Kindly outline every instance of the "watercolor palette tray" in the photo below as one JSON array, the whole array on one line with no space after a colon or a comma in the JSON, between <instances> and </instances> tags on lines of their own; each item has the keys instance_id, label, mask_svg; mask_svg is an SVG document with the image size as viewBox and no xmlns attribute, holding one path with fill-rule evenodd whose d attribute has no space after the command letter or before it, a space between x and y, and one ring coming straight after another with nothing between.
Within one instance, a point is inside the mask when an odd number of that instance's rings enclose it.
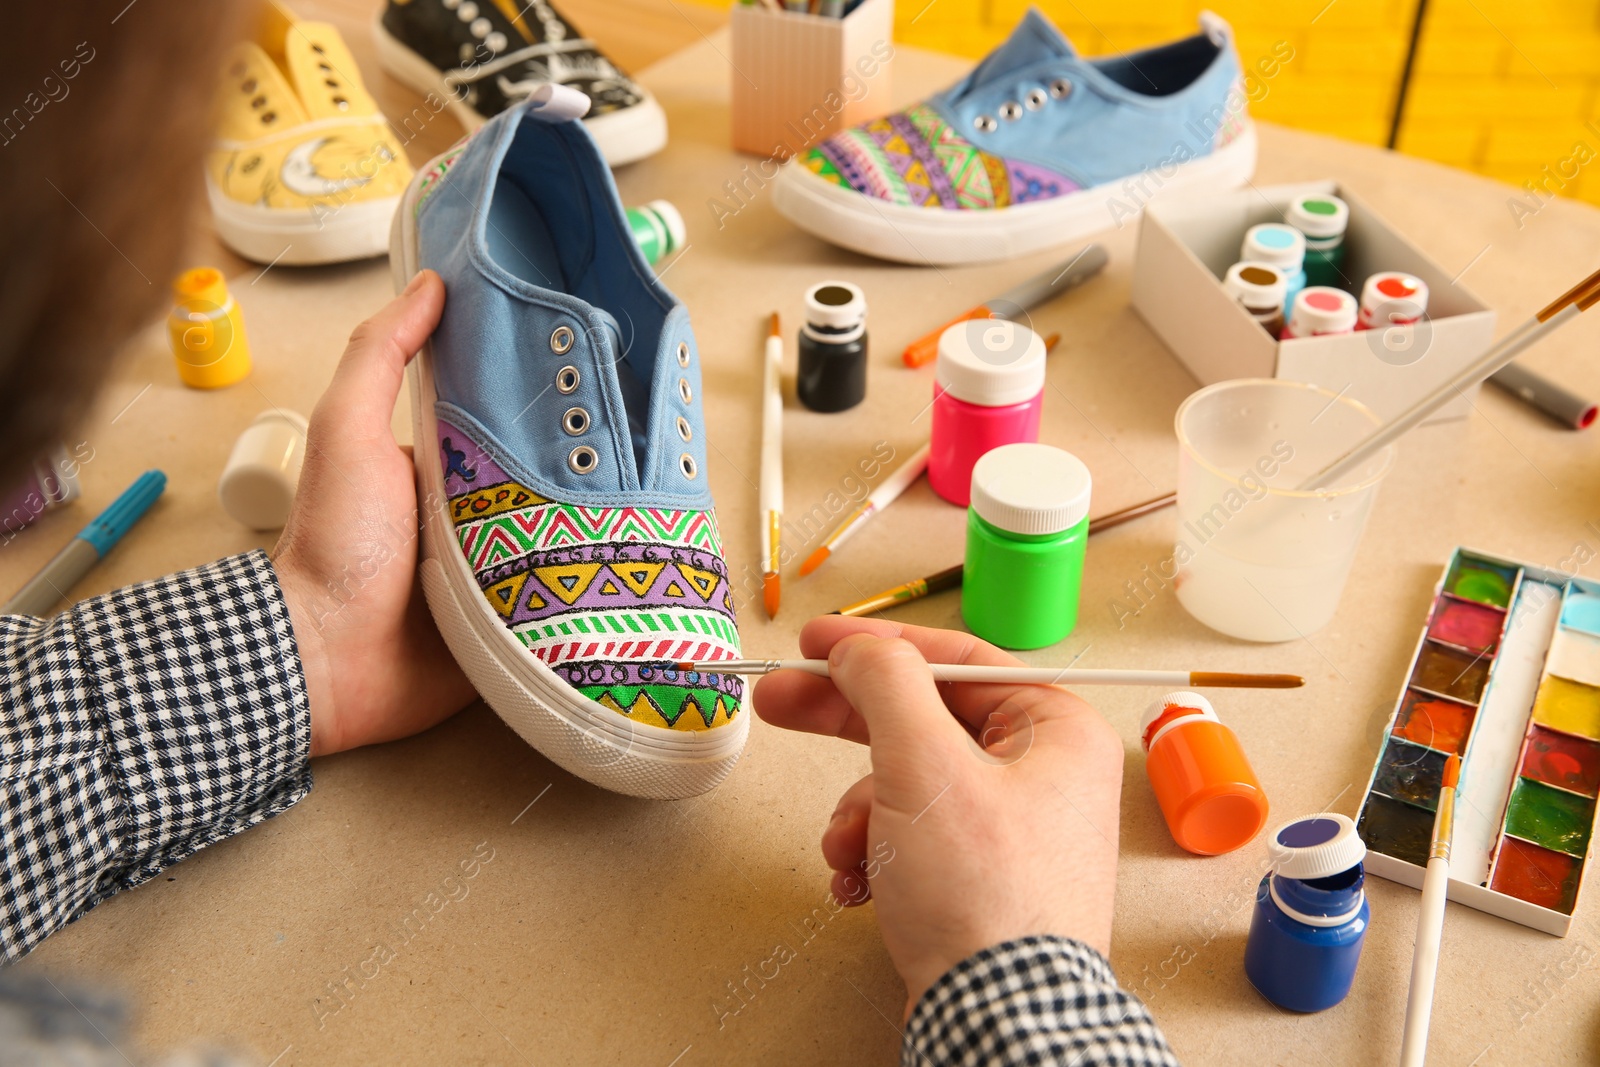
<instances>
[{"instance_id":1,"label":"watercolor palette tray","mask_svg":"<svg viewBox=\"0 0 1600 1067\"><path fill-rule=\"evenodd\" d=\"M1588 859L1600 789L1600 584L1474 551L1457 548L1437 588L1357 819L1371 873L1418 888L1422 884L1445 758L1455 752L1461 759L1448 899L1557 935L1567 933Z\"/></svg>"}]
</instances>

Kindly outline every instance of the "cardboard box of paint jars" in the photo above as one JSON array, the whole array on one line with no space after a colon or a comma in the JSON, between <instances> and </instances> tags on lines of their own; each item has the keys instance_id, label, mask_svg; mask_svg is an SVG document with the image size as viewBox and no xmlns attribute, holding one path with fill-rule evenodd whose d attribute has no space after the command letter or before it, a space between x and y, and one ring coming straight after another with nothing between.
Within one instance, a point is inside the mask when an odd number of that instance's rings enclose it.
<instances>
[{"instance_id":1,"label":"cardboard box of paint jars","mask_svg":"<svg viewBox=\"0 0 1600 1067\"><path fill-rule=\"evenodd\" d=\"M1330 181L1306 184L1244 189L1231 194L1157 201L1146 208L1139 232L1131 299L1135 310L1202 385L1235 378L1276 377L1313 383L1365 403L1387 422L1486 351L1493 338L1495 313L1371 209L1357 194ZM1350 206L1342 269L1356 298L1365 279L1381 271L1406 271L1426 283L1429 293L1427 313L1419 325L1283 340L1271 336L1221 285L1228 268L1241 259L1241 242L1251 225L1283 221L1288 204L1298 195L1334 193ZM1465 417L1476 387L1440 410L1430 421Z\"/></svg>"}]
</instances>

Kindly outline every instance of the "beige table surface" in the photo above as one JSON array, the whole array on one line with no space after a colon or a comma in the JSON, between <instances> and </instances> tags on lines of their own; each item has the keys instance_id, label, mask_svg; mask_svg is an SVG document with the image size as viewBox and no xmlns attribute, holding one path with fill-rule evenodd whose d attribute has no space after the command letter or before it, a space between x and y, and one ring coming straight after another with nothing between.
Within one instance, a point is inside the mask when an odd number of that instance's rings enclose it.
<instances>
[{"instance_id":1,"label":"beige table surface","mask_svg":"<svg viewBox=\"0 0 1600 1067\"><path fill-rule=\"evenodd\" d=\"M23 968L109 980L133 991L142 1009L139 1037L160 1046L224 1034L273 1063L888 1063L896 1060L903 991L881 946L870 908L835 917L806 941L800 924L823 904L828 882L816 841L838 794L868 766L860 748L753 724L745 760L716 792L680 804L650 803L607 794L554 768L479 704L439 728L407 741L316 761L316 790L297 808L114 899L43 945ZM1492 390L1469 420L1413 433L1379 501L1337 619L1306 641L1259 647L1225 639L1189 619L1166 590L1119 630L1108 605L1172 550L1173 515L1150 516L1091 543L1079 631L1035 661L1302 672L1310 682L1301 692L1223 694L1219 712L1239 732L1280 819L1324 808L1354 813L1442 561L1461 542L1543 564L1600 552L1600 434L1566 432ZM1042 269L1062 252L970 269L906 269L843 253L788 226L760 191L719 230L709 205L748 162L727 150L728 42L717 36L644 72L673 123L669 150L618 175L627 202L665 195L688 217L691 243L665 274L692 309L705 361L711 480L736 574L755 565L759 335L774 306L795 326L805 285L836 275L866 288L874 349L868 402L851 413L823 417L789 406L786 424L788 507L796 515L851 489L853 466L883 440L903 456L926 437L930 374L901 368L898 348L948 316ZM1241 958L1263 846L1207 860L1180 853L1167 834L1145 779L1134 733L1149 691L1103 689L1088 694L1127 740L1114 967L1147 1001L1186 1063L1350 1064L1392 1060L1401 1027L1418 893L1375 878L1370 884L1373 924L1353 992L1339 1007L1296 1018L1267 1005L1244 980ZM236 432L269 403L309 412L351 327L387 298L387 267L376 263L236 278L257 362L249 381L217 395L180 388L158 331L138 339L80 434L93 450L81 506L50 518L0 552L0 588L16 587L76 527L147 466L173 478L165 501L74 593L82 597L273 541L238 528L217 507L214 485ZM1562 200L1516 228L1505 185L1371 149L1272 128L1262 129L1261 183L1333 176L1358 191L1501 313L1503 330L1600 263L1600 213ZM1043 439L1081 455L1096 475L1096 512L1143 500L1175 484L1174 409L1195 384L1127 308L1134 227L1103 236L1113 260L1102 279L1034 314L1035 328L1065 335L1051 363ZM1600 1062L1600 888L1588 887L1569 937L1559 940L1452 904L1447 912L1431 1064ZM875 588L958 560L964 516L918 485L815 577L790 583L776 623L746 609L742 630L750 653L787 654L803 619ZM1573 385L1600 392L1593 359L1600 323L1586 320L1544 343L1528 361ZM895 65L896 96L908 102L955 77L962 63L903 48ZM782 941L799 954L733 1015L731 993ZM427 917L374 977L357 971L418 906ZM958 625L957 600L946 595L901 611L908 622ZM469 882L445 882L473 855L490 858ZM437 913L426 901L456 886Z\"/></svg>"}]
</instances>

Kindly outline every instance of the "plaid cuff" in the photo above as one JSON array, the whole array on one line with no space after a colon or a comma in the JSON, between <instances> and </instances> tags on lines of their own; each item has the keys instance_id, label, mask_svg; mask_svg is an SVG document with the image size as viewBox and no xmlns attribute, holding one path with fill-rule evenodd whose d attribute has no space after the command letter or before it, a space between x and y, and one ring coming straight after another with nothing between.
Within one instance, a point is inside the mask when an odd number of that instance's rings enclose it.
<instances>
[{"instance_id":1,"label":"plaid cuff","mask_svg":"<svg viewBox=\"0 0 1600 1067\"><path fill-rule=\"evenodd\" d=\"M1177 1060L1142 1002L1118 986L1109 964L1097 951L1078 941L1054 936L1029 936L984 949L953 967L918 1000L907 1026L901 1056L902 1067L1012 1067L1016 1065L1070 1064L1074 1067L1177 1067Z\"/></svg>"},{"instance_id":2,"label":"plaid cuff","mask_svg":"<svg viewBox=\"0 0 1600 1067\"><path fill-rule=\"evenodd\" d=\"M0 960L17 959L50 933L124 887L134 886L198 850L279 813L303 797L311 788L309 707L293 632L275 573L265 553L257 551L87 600L49 621L20 616L0 617L0 839L6 842L7 861L0 873Z\"/></svg>"}]
</instances>

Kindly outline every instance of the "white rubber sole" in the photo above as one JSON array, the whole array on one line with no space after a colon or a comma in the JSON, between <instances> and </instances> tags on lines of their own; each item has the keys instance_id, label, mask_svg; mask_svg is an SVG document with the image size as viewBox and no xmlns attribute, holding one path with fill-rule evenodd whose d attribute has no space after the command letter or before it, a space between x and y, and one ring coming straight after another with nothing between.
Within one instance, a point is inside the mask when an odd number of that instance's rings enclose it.
<instances>
[{"instance_id":1,"label":"white rubber sole","mask_svg":"<svg viewBox=\"0 0 1600 1067\"><path fill-rule=\"evenodd\" d=\"M208 178L207 189L216 231L225 244L244 258L263 264L302 265L330 264L378 256L388 251L390 224L400 200L400 196L348 202L323 211L278 209L236 202L222 193Z\"/></svg>"},{"instance_id":2,"label":"white rubber sole","mask_svg":"<svg viewBox=\"0 0 1600 1067\"><path fill-rule=\"evenodd\" d=\"M851 191L819 176L792 160L781 169L772 195L775 208L802 229L829 242L873 257L910 264L956 265L1007 259L1055 246L1134 220L1149 200L1181 193L1230 190L1244 184L1254 173L1257 145L1253 125L1224 147L1200 159L1177 165L1170 173L1154 170L1046 201L991 210L962 211L893 204Z\"/></svg>"},{"instance_id":3,"label":"white rubber sole","mask_svg":"<svg viewBox=\"0 0 1600 1067\"><path fill-rule=\"evenodd\" d=\"M741 756L749 730L749 707L745 705L731 724L706 731L681 731L635 722L581 695L523 646L490 609L459 546L444 510L444 478L433 443L437 437L430 339L412 363L409 373L419 491L422 515L420 576L430 611L451 652L481 696L527 743L569 772L614 792L654 799L682 799L712 790L730 773ZM401 291L417 270L414 206L420 185L414 180L395 215L391 235L391 272L396 291Z\"/></svg>"},{"instance_id":4,"label":"white rubber sole","mask_svg":"<svg viewBox=\"0 0 1600 1067\"><path fill-rule=\"evenodd\" d=\"M635 106L583 120L586 128L597 143L608 165L614 167L637 161L659 152L667 144L668 130L665 113L653 96L645 91L643 100ZM474 131L486 122L485 117L466 104L455 86L448 83L441 72L387 31L379 16L374 22L374 36L381 65L392 76L417 92L438 94L467 131Z\"/></svg>"}]
</instances>

